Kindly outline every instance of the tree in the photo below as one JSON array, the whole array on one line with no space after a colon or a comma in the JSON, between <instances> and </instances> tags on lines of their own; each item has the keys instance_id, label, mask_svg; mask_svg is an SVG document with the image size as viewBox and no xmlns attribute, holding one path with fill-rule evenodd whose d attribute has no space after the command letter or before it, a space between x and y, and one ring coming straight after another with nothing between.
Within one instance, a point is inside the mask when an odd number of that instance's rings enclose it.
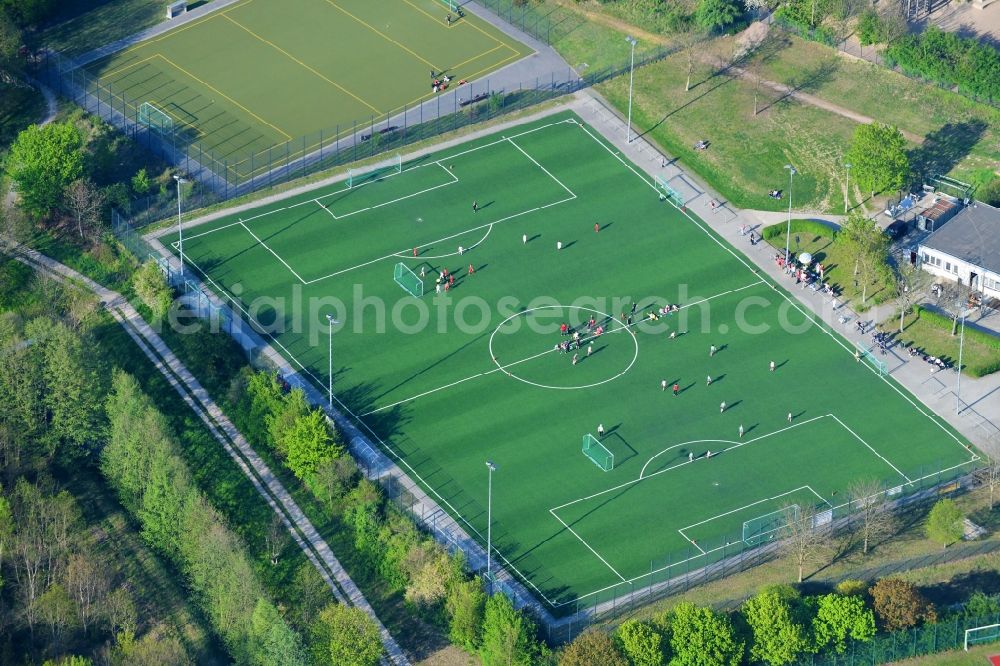
<instances>
[{"instance_id":1,"label":"tree","mask_svg":"<svg viewBox=\"0 0 1000 666\"><path fill-rule=\"evenodd\" d=\"M863 548L862 552L866 555L873 542L890 534L893 530L894 522L891 508L881 483L875 479L859 480L849 487L849 494L851 498L851 508L855 513L856 531L862 542Z\"/></svg>"},{"instance_id":2,"label":"tree","mask_svg":"<svg viewBox=\"0 0 1000 666\"><path fill-rule=\"evenodd\" d=\"M980 590L976 590L968 599L963 609L963 615L969 620L974 620L989 616L991 617L1000 614L1000 594L988 595Z\"/></svg>"},{"instance_id":3,"label":"tree","mask_svg":"<svg viewBox=\"0 0 1000 666\"><path fill-rule=\"evenodd\" d=\"M689 91L691 87L691 80L694 66L701 54L700 50L697 47L703 43L707 38L705 34L696 30L682 32L677 35L677 44L679 51L683 54L686 65L686 77L685 92Z\"/></svg>"},{"instance_id":4,"label":"tree","mask_svg":"<svg viewBox=\"0 0 1000 666\"><path fill-rule=\"evenodd\" d=\"M481 580L476 577L471 579L454 581L448 588L445 604L446 612L448 619L449 639L453 644L458 645L469 651L475 651L479 644L485 607L486 597Z\"/></svg>"},{"instance_id":5,"label":"tree","mask_svg":"<svg viewBox=\"0 0 1000 666\"><path fill-rule=\"evenodd\" d=\"M563 651L559 658L558 666L566 666L629 666L629 662L622 654L618 647L608 634L600 630L592 628L585 631L574 639Z\"/></svg>"},{"instance_id":6,"label":"tree","mask_svg":"<svg viewBox=\"0 0 1000 666\"><path fill-rule=\"evenodd\" d=\"M874 221L867 218L859 211L851 211L836 237L837 244L844 249L845 254L855 263L854 273L857 287L859 281L862 285L862 300L866 300L868 287L880 277L888 273L888 251L890 242L888 237Z\"/></svg>"},{"instance_id":7,"label":"tree","mask_svg":"<svg viewBox=\"0 0 1000 666\"><path fill-rule=\"evenodd\" d=\"M66 631L70 630L77 625L77 610L73 601L63 586L57 583L52 585L39 597L37 602L39 613L44 623L48 625L51 633L52 640L55 645L60 645Z\"/></svg>"},{"instance_id":8,"label":"tree","mask_svg":"<svg viewBox=\"0 0 1000 666\"><path fill-rule=\"evenodd\" d=\"M48 333L47 338L38 342L44 359L45 401L50 413L50 426L52 435L66 447L65 451L72 457L88 455L102 438L100 395L100 381L93 365L93 356L86 351L81 335L59 322Z\"/></svg>"},{"instance_id":9,"label":"tree","mask_svg":"<svg viewBox=\"0 0 1000 666\"><path fill-rule=\"evenodd\" d=\"M280 555L286 544L288 539L288 533L282 519L276 511L272 516L265 538L266 549L272 566L277 566Z\"/></svg>"},{"instance_id":10,"label":"tree","mask_svg":"<svg viewBox=\"0 0 1000 666\"><path fill-rule=\"evenodd\" d=\"M138 170L133 176L131 180L131 186L134 192L139 195L146 195L152 188L152 184L145 168L143 167Z\"/></svg>"},{"instance_id":11,"label":"tree","mask_svg":"<svg viewBox=\"0 0 1000 666\"><path fill-rule=\"evenodd\" d=\"M91 229L96 229L100 220L100 214L105 201L104 194L88 179L79 179L74 181L66 188L65 197L67 208L77 220L80 237L84 239L84 225Z\"/></svg>"},{"instance_id":12,"label":"tree","mask_svg":"<svg viewBox=\"0 0 1000 666\"><path fill-rule=\"evenodd\" d=\"M424 610L436 608L446 599L448 586L461 577L461 570L455 567L447 551L433 540L426 540L410 549L403 566L409 577L404 597L407 601Z\"/></svg>"},{"instance_id":13,"label":"tree","mask_svg":"<svg viewBox=\"0 0 1000 666\"><path fill-rule=\"evenodd\" d=\"M173 292L168 283L163 271L157 263L151 259L144 262L140 268L134 273L132 280L133 289L142 302L151 310L155 319L159 320L166 316L173 301Z\"/></svg>"},{"instance_id":14,"label":"tree","mask_svg":"<svg viewBox=\"0 0 1000 666\"><path fill-rule=\"evenodd\" d=\"M307 661L303 652L300 638L282 618L277 608L265 599L258 599L250 619L249 642L248 651L254 664L258 666L282 666L286 664L300 664L304 665Z\"/></svg>"},{"instance_id":15,"label":"tree","mask_svg":"<svg viewBox=\"0 0 1000 666\"><path fill-rule=\"evenodd\" d=\"M617 628L616 637L623 651L633 666L661 666L664 662L664 657L661 633L647 623L634 620L626 620Z\"/></svg>"},{"instance_id":16,"label":"tree","mask_svg":"<svg viewBox=\"0 0 1000 666\"><path fill-rule=\"evenodd\" d=\"M78 179L83 174L83 139L80 131L70 122L49 124L43 127L33 125L19 133L5 161L8 173L17 185L22 207L33 215L43 216L62 205L64 192L69 184Z\"/></svg>"},{"instance_id":17,"label":"tree","mask_svg":"<svg viewBox=\"0 0 1000 666\"><path fill-rule=\"evenodd\" d=\"M735 666L741 663L745 645L738 640L729 619L709 608L699 607L687 602L682 602L673 609L670 615L671 638L670 644L673 657L670 661L671 666Z\"/></svg>"},{"instance_id":18,"label":"tree","mask_svg":"<svg viewBox=\"0 0 1000 666\"><path fill-rule=\"evenodd\" d=\"M101 608L101 612L105 623L112 636L118 636L120 632L129 633L135 630L138 619L138 613L131 595L123 585L111 592L104 600Z\"/></svg>"},{"instance_id":19,"label":"tree","mask_svg":"<svg viewBox=\"0 0 1000 666\"><path fill-rule=\"evenodd\" d=\"M298 478L303 479L311 477L318 467L344 454L343 448L336 439L324 412L318 408L309 411L295 419L291 427L283 433L282 439L278 444L279 450L285 451L288 467Z\"/></svg>"},{"instance_id":20,"label":"tree","mask_svg":"<svg viewBox=\"0 0 1000 666\"><path fill-rule=\"evenodd\" d=\"M333 666L374 666L379 663L383 650L378 628L363 610L338 604L331 604L322 610L313 626L314 648L314 656L317 664L329 664Z\"/></svg>"},{"instance_id":21,"label":"tree","mask_svg":"<svg viewBox=\"0 0 1000 666\"><path fill-rule=\"evenodd\" d=\"M845 159L852 164L852 171L859 186L863 189L871 192L873 197L878 192L900 189L905 183L909 173L910 165L906 150L906 141L897 127L878 123L857 126L854 134L851 147Z\"/></svg>"},{"instance_id":22,"label":"tree","mask_svg":"<svg viewBox=\"0 0 1000 666\"><path fill-rule=\"evenodd\" d=\"M987 454L985 458L985 465L979 472L979 477L981 481L989 490L989 510L992 511L994 507L995 490L1000 486L1000 458L993 455ZM0 499L0 561L2 561L3 518L2 505L2 499Z\"/></svg>"},{"instance_id":23,"label":"tree","mask_svg":"<svg viewBox=\"0 0 1000 666\"><path fill-rule=\"evenodd\" d=\"M772 589L762 591L745 602L742 609L742 615L751 629L753 637L750 650L750 659L776 666L793 662L809 645L804 627L795 621L790 603L777 591Z\"/></svg>"},{"instance_id":24,"label":"tree","mask_svg":"<svg viewBox=\"0 0 1000 666\"><path fill-rule=\"evenodd\" d=\"M86 555L79 553L71 556L67 569L67 588L75 603L85 633L108 591L108 579L104 568L97 562Z\"/></svg>"},{"instance_id":25,"label":"tree","mask_svg":"<svg viewBox=\"0 0 1000 666\"><path fill-rule=\"evenodd\" d=\"M190 663L191 657L186 652L179 639L171 635L162 635L156 630L147 633L138 640L131 629L116 635L116 643L109 653L109 666L130 666L134 664L177 664Z\"/></svg>"},{"instance_id":26,"label":"tree","mask_svg":"<svg viewBox=\"0 0 1000 666\"><path fill-rule=\"evenodd\" d=\"M885 578L880 580L869 590L872 600L874 610L883 628L889 632L914 626L921 620L932 622L936 620L936 612L933 605L921 594L914 584L897 578Z\"/></svg>"},{"instance_id":27,"label":"tree","mask_svg":"<svg viewBox=\"0 0 1000 666\"><path fill-rule=\"evenodd\" d=\"M534 638L535 628L531 620L513 607L512 601L503 594L497 594L488 598L485 605L481 644L479 654L484 666L531 666L536 649Z\"/></svg>"},{"instance_id":28,"label":"tree","mask_svg":"<svg viewBox=\"0 0 1000 666\"><path fill-rule=\"evenodd\" d=\"M739 5L733 0L699 0L695 14L697 23L707 31L724 30L734 22L742 13Z\"/></svg>"},{"instance_id":29,"label":"tree","mask_svg":"<svg viewBox=\"0 0 1000 666\"><path fill-rule=\"evenodd\" d=\"M9 501L2 494L3 489L0 485L0 570L2 570L4 555L11 545L14 533L14 528L13 517Z\"/></svg>"},{"instance_id":30,"label":"tree","mask_svg":"<svg viewBox=\"0 0 1000 666\"><path fill-rule=\"evenodd\" d=\"M930 274L905 260L898 266L898 278L896 284L896 300L900 311L899 332L904 333L904 319L914 304L919 300L921 292Z\"/></svg>"},{"instance_id":31,"label":"tree","mask_svg":"<svg viewBox=\"0 0 1000 666\"><path fill-rule=\"evenodd\" d=\"M847 637L859 641L869 641L875 636L875 621L873 612L865 606L863 598L859 596L844 596L836 594L827 594L818 598L817 614L813 621L813 632L816 649L822 649L832 644L837 652L841 653L845 651Z\"/></svg>"},{"instance_id":32,"label":"tree","mask_svg":"<svg viewBox=\"0 0 1000 666\"><path fill-rule=\"evenodd\" d=\"M805 566L815 561L820 557L822 548L825 544L825 533L815 527L816 512L814 506L806 505L800 508L796 505L783 507L784 525L779 532L783 542L783 548L796 564L798 576L797 582L801 583L803 579Z\"/></svg>"},{"instance_id":33,"label":"tree","mask_svg":"<svg viewBox=\"0 0 1000 666\"><path fill-rule=\"evenodd\" d=\"M964 531L963 521L965 516L952 499L944 498L935 503L928 516L925 526L926 535L933 541L939 543L945 548L952 543L956 542L962 538Z\"/></svg>"}]
</instances>

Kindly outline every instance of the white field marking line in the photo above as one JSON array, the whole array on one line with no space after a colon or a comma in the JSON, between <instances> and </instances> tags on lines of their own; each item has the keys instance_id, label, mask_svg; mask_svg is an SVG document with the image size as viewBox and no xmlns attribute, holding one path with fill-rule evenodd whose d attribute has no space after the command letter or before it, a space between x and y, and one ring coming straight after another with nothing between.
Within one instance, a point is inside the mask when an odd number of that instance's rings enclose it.
<instances>
[{"instance_id":1,"label":"white field marking line","mask_svg":"<svg viewBox=\"0 0 1000 666\"><path fill-rule=\"evenodd\" d=\"M867 364L867 368L881 380L887 384L922 415L929 419L964 449L968 450L958 437L954 434L934 415L927 412L896 385L886 376L880 376L876 369ZM853 356L854 349L843 343L832 330L827 327L823 321L808 313L792 298L780 290L775 284L765 279L763 281L780 297L787 301L805 317L811 321L837 344ZM755 267L750 264L730 247L725 244L719 239L712 235L710 231L686 210L679 207L672 201L668 199L668 203L673 206L707 235L713 241L732 256L754 274L760 276ZM658 192L655 184L651 183L602 141L591 133L584 124L579 125L590 137L654 190Z\"/></svg>"},{"instance_id":2,"label":"white field marking line","mask_svg":"<svg viewBox=\"0 0 1000 666\"><path fill-rule=\"evenodd\" d=\"M677 448L693 444L716 442L734 444L734 446L723 449L720 453L738 448L745 445L773 436L812 422L830 415L820 415L803 421L797 422L792 425L784 427L778 430L741 442L734 442L730 440L709 439L688 441L676 444L661 451L655 454L647 460L642 469L639 476L635 481L641 480L645 478L650 478L668 469L672 469L678 465L655 472L646 477L645 470L652 461L661 455ZM693 461L685 461L681 464L686 464ZM591 499L595 495L584 499Z\"/></svg>"},{"instance_id":3,"label":"white field marking line","mask_svg":"<svg viewBox=\"0 0 1000 666\"><path fill-rule=\"evenodd\" d=\"M401 404L415 400L441 390L449 388L466 381L507 369L557 351L556 349L550 348L537 354L482 372L470 376L453 382L369 411L360 415L362 418L391 408ZM722 296L756 286L764 281L759 281L749 285L724 292L681 306L679 310L706 302ZM607 331L603 335L610 335L627 330L630 326L624 325ZM645 320L641 320L633 323L631 327L636 327ZM729 441L727 440L704 440L708 441ZM517 313L513 316L517 316L523 313Z\"/></svg>"},{"instance_id":4,"label":"white field marking line","mask_svg":"<svg viewBox=\"0 0 1000 666\"><path fill-rule=\"evenodd\" d=\"M399 454L392 445L381 438L360 418L342 402L337 394L332 395L342 412L350 417L389 453L401 465L406 467L412 477L418 480L424 489L437 498L438 503L444 506L473 533L482 540L484 537L475 526L414 469L404 457ZM529 587L553 609L571 602L557 603L550 599L500 551L494 548L496 555L522 582ZM256 329L262 329L238 300L193 262L189 262L223 297L229 300L236 309L243 313L252 327ZM311 378L315 386L322 386L320 379L297 359L295 355L273 335L258 330L258 334L268 339L282 350L290 362L299 367L302 373Z\"/></svg>"},{"instance_id":5,"label":"white field marking line","mask_svg":"<svg viewBox=\"0 0 1000 666\"><path fill-rule=\"evenodd\" d=\"M336 214L326 206L320 202L320 196L312 200L319 206L333 217L334 220L339 220L367 211L376 209L403 201L407 199L422 195L437 189L458 183L459 179L445 167L441 166L442 170L450 176L452 180L448 182L443 183L406 195L387 201L339 215Z\"/></svg>"},{"instance_id":6,"label":"white field marking line","mask_svg":"<svg viewBox=\"0 0 1000 666\"><path fill-rule=\"evenodd\" d=\"M507 141L537 166L547 175L569 193L574 198L576 198L575 193L557 178L547 169L543 166L534 158L514 142L513 139L507 139Z\"/></svg>"},{"instance_id":7,"label":"white field marking line","mask_svg":"<svg viewBox=\"0 0 1000 666\"><path fill-rule=\"evenodd\" d=\"M840 425L850 433L876 456L888 465L908 482L912 484L912 480L903 473L891 462L877 451L840 419L836 415L831 415Z\"/></svg>"},{"instance_id":8,"label":"white field marking line","mask_svg":"<svg viewBox=\"0 0 1000 666\"><path fill-rule=\"evenodd\" d=\"M697 543L697 542L690 538L684 533L682 529L678 529L678 531L684 539L688 541L692 545L703 555L707 554Z\"/></svg>"},{"instance_id":9,"label":"white field marking line","mask_svg":"<svg viewBox=\"0 0 1000 666\"><path fill-rule=\"evenodd\" d=\"M261 239L255 234L241 221L241 225L258 243L272 254L276 258L299 280L304 284L306 283L290 265L289 265Z\"/></svg>"},{"instance_id":10,"label":"white field marking line","mask_svg":"<svg viewBox=\"0 0 1000 666\"><path fill-rule=\"evenodd\" d=\"M469 246L468 248L464 248L464 251L469 251L484 243L494 228L492 223L487 226L486 232L482 238ZM456 251L437 255L425 255L421 254L418 258L425 260L429 260L442 259L460 254ZM405 259L409 258L412 259L413 257L404 253L398 253L392 256Z\"/></svg>"},{"instance_id":11,"label":"white field marking line","mask_svg":"<svg viewBox=\"0 0 1000 666\"><path fill-rule=\"evenodd\" d=\"M550 509L550 512L555 512L577 503L590 500L605 494L616 491L673 470L697 461L684 460L680 463L663 469L646 476L634 479L585 497L579 498ZM713 457L736 449L804 425L831 415L821 415L792 425L733 446L722 450L719 454L713 454ZM715 441L724 442L728 440L697 440L682 443L669 448L656 455L659 455L679 446L707 441ZM704 460L703 457L696 460Z\"/></svg>"},{"instance_id":12,"label":"white field marking line","mask_svg":"<svg viewBox=\"0 0 1000 666\"><path fill-rule=\"evenodd\" d=\"M417 247L423 247L440 243L495 225L500 224L514 218L539 211L547 208L574 200L575 196L532 208L479 226L463 230L454 234L428 242ZM403 249L384 256L380 257L304 282L304 284L311 284L377 263L388 259L397 258L407 250Z\"/></svg>"},{"instance_id":13,"label":"white field marking line","mask_svg":"<svg viewBox=\"0 0 1000 666\"><path fill-rule=\"evenodd\" d=\"M762 503L770 502L803 490L807 490L813 493L818 499L832 508L832 505L825 498L820 495L808 484L802 486L786 492L767 498L762 499L717 515L679 529L683 530L687 530L739 512L745 510Z\"/></svg>"},{"instance_id":14,"label":"white field marking line","mask_svg":"<svg viewBox=\"0 0 1000 666\"><path fill-rule=\"evenodd\" d=\"M451 172L440 163L490 147L505 143L509 140L505 137L443 157L431 162L408 166L400 172L387 173L381 178L387 178L399 175L413 170L437 165ZM343 192L373 184L378 180L370 180L359 184L353 188L345 187L321 196L260 213L247 218L242 222L249 222L262 217L337 195ZM560 121L550 123L512 135L510 138L518 138L545 129L564 124L579 124L575 119L570 118ZM213 233L242 223L238 221L220 226L198 234L188 235L185 239L192 239Z\"/></svg>"},{"instance_id":15,"label":"white field marking line","mask_svg":"<svg viewBox=\"0 0 1000 666\"><path fill-rule=\"evenodd\" d=\"M553 514L556 519L571 533L589 550L603 563L623 582L627 582L625 578L611 565L595 550L574 530L561 519L557 515Z\"/></svg>"}]
</instances>

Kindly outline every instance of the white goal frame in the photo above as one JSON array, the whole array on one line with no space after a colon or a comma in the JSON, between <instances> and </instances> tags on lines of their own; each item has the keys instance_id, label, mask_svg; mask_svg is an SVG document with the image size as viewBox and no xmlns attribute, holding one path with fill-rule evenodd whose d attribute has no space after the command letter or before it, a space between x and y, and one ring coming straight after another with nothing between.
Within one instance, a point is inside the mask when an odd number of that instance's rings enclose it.
<instances>
[{"instance_id":1,"label":"white goal frame","mask_svg":"<svg viewBox=\"0 0 1000 666\"><path fill-rule=\"evenodd\" d=\"M1000 624L992 624L979 627L971 628L965 630L964 641L964 650L968 652L970 643L970 634L980 631L988 630L992 630L993 632L989 638L983 639L981 641L973 639L971 644L985 643L1000 640Z\"/></svg>"}]
</instances>

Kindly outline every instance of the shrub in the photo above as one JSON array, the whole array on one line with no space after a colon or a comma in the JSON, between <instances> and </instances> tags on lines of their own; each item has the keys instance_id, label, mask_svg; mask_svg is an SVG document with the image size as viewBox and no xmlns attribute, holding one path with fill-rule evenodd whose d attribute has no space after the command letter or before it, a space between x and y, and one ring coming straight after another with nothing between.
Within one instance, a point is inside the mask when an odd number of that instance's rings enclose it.
<instances>
[{"instance_id":1,"label":"shrub","mask_svg":"<svg viewBox=\"0 0 1000 666\"><path fill-rule=\"evenodd\" d=\"M980 187L976 193L977 199L991 206L1000 207L1000 178L995 178Z\"/></svg>"},{"instance_id":2,"label":"shrub","mask_svg":"<svg viewBox=\"0 0 1000 666\"><path fill-rule=\"evenodd\" d=\"M559 659L558 666L589 666L599 664L603 666L629 666L629 662L622 654L615 642L605 633L597 629L592 628L579 635L575 640L566 647Z\"/></svg>"},{"instance_id":3,"label":"shrub","mask_svg":"<svg viewBox=\"0 0 1000 666\"><path fill-rule=\"evenodd\" d=\"M933 541L940 544L945 548L949 545L961 539L964 531L963 522L964 517L962 512L952 499L944 498L935 503L928 516L925 527L927 536Z\"/></svg>"},{"instance_id":4,"label":"shrub","mask_svg":"<svg viewBox=\"0 0 1000 666\"><path fill-rule=\"evenodd\" d=\"M836 585L835 589L836 593L845 596L864 596L867 592L867 585L864 581L855 579L845 579Z\"/></svg>"},{"instance_id":5,"label":"shrub","mask_svg":"<svg viewBox=\"0 0 1000 666\"><path fill-rule=\"evenodd\" d=\"M911 627L921 621L932 622L936 620L936 612L933 605L919 591L913 583L895 578L885 578L880 580L869 590L875 612L883 628L888 631L894 631Z\"/></svg>"}]
</instances>

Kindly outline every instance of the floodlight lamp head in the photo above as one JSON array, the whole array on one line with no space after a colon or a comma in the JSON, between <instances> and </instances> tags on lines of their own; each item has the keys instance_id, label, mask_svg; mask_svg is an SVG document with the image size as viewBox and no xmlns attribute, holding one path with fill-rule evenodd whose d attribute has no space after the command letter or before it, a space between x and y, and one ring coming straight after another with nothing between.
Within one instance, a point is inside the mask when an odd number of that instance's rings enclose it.
<instances>
[{"instance_id":1,"label":"floodlight lamp head","mask_svg":"<svg viewBox=\"0 0 1000 666\"><path fill-rule=\"evenodd\" d=\"M491 472L493 472L497 470L497 466L491 461L487 460L489 461L486 461L486 465L490 471Z\"/></svg>"},{"instance_id":2,"label":"floodlight lamp head","mask_svg":"<svg viewBox=\"0 0 1000 666\"><path fill-rule=\"evenodd\" d=\"M632 45L633 47L637 45L637 40L631 36L626 36L626 41Z\"/></svg>"},{"instance_id":3,"label":"floodlight lamp head","mask_svg":"<svg viewBox=\"0 0 1000 666\"><path fill-rule=\"evenodd\" d=\"M845 163L844 165L846 169L851 169L853 165L850 163Z\"/></svg>"},{"instance_id":4,"label":"floodlight lamp head","mask_svg":"<svg viewBox=\"0 0 1000 666\"><path fill-rule=\"evenodd\" d=\"M794 166L790 164L785 164L784 168L789 170L791 175L795 175L797 174L797 170Z\"/></svg>"}]
</instances>

